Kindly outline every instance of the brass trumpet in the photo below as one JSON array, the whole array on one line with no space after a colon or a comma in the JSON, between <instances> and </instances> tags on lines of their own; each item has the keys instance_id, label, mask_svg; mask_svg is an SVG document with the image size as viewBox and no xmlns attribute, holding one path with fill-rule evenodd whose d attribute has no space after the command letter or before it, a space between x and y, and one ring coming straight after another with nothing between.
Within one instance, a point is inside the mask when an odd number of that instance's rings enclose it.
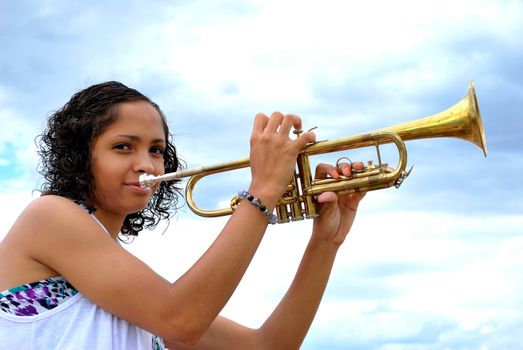
<instances>
[{"instance_id":1,"label":"brass trumpet","mask_svg":"<svg viewBox=\"0 0 523 350\"><path fill-rule=\"evenodd\" d=\"M318 215L315 203L316 196L327 191L333 191L342 194L376 190L394 186L398 188L411 171L406 171L407 155L404 141L426 138L453 137L466 140L482 148L485 158L487 154L486 140L473 82L471 82L467 93L461 101L443 112L417 120L362 134L331 140L317 142L307 146L298 154L297 167L287 190L280 199L275 208L279 223L313 218ZM375 146L379 162L375 165L370 161L363 171L355 173L348 177L321 179L314 179L310 167L309 156L364 147ZM247 158L231 162L179 171L158 176L144 174L140 176L140 185L147 188L158 182L190 177L186 185L186 200L191 210L198 215L205 217L229 216L237 206L240 200L238 196L233 197L230 208L207 210L198 208L193 198L193 191L196 184L201 178L214 174L248 167L251 161ZM381 162L379 144L394 143L399 153L399 160L395 169Z\"/></svg>"}]
</instances>

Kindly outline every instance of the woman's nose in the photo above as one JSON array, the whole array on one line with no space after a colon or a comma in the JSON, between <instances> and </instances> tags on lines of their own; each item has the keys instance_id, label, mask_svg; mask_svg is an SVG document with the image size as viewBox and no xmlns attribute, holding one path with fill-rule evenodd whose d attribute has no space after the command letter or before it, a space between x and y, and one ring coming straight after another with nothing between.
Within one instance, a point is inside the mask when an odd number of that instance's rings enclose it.
<instances>
[{"instance_id":1,"label":"woman's nose","mask_svg":"<svg viewBox=\"0 0 523 350\"><path fill-rule=\"evenodd\" d=\"M134 171L138 173L147 173L151 174L153 173L155 169L154 164L148 152L144 155L138 155L136 161L135 159Z\"/></svg>"}]
</instances>

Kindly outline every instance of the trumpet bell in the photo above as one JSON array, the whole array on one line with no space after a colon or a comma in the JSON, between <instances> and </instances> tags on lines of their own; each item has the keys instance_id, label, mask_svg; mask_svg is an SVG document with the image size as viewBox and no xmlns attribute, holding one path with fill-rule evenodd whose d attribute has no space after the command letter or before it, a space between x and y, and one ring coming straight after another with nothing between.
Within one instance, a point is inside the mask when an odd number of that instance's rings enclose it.
<instances>
[{"instance_id":1,"label":"trumpet bell","mask_svg":"<svg viewBox=\"0 0 523 350\"><path fill-rule=\"evenodd\" d=\"M379 131L389 131L396 132L400 137L404 141L427 138L448 137L453 137L462 139L470 142L481 148L485 157L487 156L487 149L486 138L483 126L479 107L473 82L471 82L468 90L464 98L448 109L436 114L424 118L378 130Z\"/></svg>"}]
</instances>

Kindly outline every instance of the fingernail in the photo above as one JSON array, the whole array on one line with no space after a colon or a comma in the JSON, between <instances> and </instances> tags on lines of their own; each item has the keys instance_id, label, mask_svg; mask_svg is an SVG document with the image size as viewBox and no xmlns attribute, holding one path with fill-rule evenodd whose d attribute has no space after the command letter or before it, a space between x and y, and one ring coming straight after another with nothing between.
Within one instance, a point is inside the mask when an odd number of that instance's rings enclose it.
<instances>
[{"instance_id":1,"label":"fingernail","mask_svg":"<svg viewBox=\"0 0 523 350\"><path fill-rule=\"evenodd\" d=\"M356 170L362 170L364 169L364 165L363 162L355 162L354 164L353 162L352 168L354 168Z\"/></svg>"}]
</instances>

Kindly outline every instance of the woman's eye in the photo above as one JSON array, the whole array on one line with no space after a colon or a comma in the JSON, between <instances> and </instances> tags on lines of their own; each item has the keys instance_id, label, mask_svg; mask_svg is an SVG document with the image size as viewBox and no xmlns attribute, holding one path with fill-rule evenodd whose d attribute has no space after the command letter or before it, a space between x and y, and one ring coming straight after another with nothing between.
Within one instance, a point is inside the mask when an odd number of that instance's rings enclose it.
<instances>
[{"instance_id":1,"label":"woman's eye","mask_svg":"<svg viewBox=\"0 0 523 350\"><path fill-rule=\"evenodd\" d=\"M164 149L160 147L153 147L152 149L151 147L151 152L156 154L163 155L164 153Z\"/></svg>"},{"instance_id":2,"label":"woman's eye","mask_svg":"<svg viewBox=\"0 0 523 350\"><path fill-rule=\"evenodd\" d=\"M113 148L119 150L130 150L130 146L127 144L118 144L113 147Z\"/></svg>"}]
</instances>

